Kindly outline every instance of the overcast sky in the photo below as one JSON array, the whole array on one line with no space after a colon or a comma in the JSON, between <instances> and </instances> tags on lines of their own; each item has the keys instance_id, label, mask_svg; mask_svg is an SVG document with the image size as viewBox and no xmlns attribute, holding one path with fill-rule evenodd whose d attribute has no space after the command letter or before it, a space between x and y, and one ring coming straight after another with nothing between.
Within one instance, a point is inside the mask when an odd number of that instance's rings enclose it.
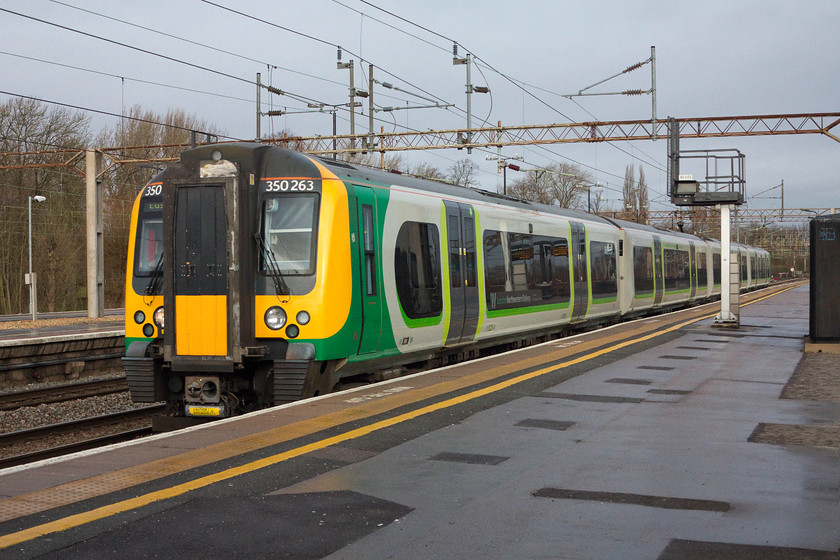
<instances>
[{"instance_id":1,"label":"overcast sky","mask_svg":"<svg viewBox=\"0 0 840 560\"><path fill-rule=\"evenodd\" d=\"M220 0L216 3L240 11L243 16L199 0L149 1L50 0L0 1L0 7L134 47L127 47L0 11L2 91L118 114L134 104L161 113L176 107L209 122L234 138L255 138L255 77L295 95L333 105L348 102L348 71L336 69L336 44L344 47L343 61L355 60L357 87L366 89L367 63L375 64L375 78L416 94L456 105L449 109L416 109L377 114L377 130L464 128L466 124L465 67L452 65L452 40L481 60L472 71L474 85L490 87L491 93L473 95L473 127L484 121L508 125L651 119L651 95L563 98L648 58L656 46L657 118L675 118L840 112L840 5L839 1L581 2L526 0L516 2L429 0L315 0L301 1ZM778 196L781 189L770 189L784 181L785 208L840 206L840 143L822 135L789 135L754 138L683 140L681 149L738 149L746 155L747 197L769 189L765 196ZM523 155L525 168L563 162L579 163L604 185L604 195L616 208L626 165L643 166L651 192L651 210L672 209L665 194L666 141L563 145L503 149L503 156ZM410 165L424 160L444 170L466 156L479 166L481 187L495 190L501 181L485 150L407 152ZM300 135L332 134L332 118L326 112L261 119L263 136L286 129ZM589 90L598 93L651 88L650 64ZM375 87L377 106L427 105L422 98ZM305 103L291 97L263 95L264 109L305 110ZM749 208L779 208L779 198L749 199ZM94 128L114 127L116 118L92 114ZM339 113L338 133L349 133L348 113ZM357 116L356 133L367 130L367 100L364 116Z\"/></svg>"}]
</instances>

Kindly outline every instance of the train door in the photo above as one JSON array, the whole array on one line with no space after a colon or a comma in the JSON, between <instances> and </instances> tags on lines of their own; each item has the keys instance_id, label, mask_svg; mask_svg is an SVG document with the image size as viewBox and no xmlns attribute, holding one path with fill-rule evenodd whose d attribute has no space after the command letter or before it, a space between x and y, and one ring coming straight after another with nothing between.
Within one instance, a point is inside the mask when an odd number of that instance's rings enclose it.
<instances>
[{"instance_id":1,"label":"train door","mask_svg":"<svg viewBox=\"0 0 840 560\"><path fill-rule=\"evenodd\" d=\"M477 282L476 245L476 230L474 210L470 205L448 201L444 201L446 220L447 250L449 270L449 291L450 321L445 344L450 345L472 341L475 337L479 314L479 298Z\"/></svg>"},{"instance_id":2,"label":"train door","mask_svg":"<svg viewBox=\"0 0 840 560\"><path fill-rule=\"evenodd\" d=\"M226 357L230 355L229 334L236 334L237 326L229 324L229 307L238 300L234 291L229 289L228 229L235 227L235 217L227 215L226 208L232 205L227 200L236 194L236 180L228 179L225 183L205 184L175 184L171 191L174 197L167 223L171 224L169 249L172 266L172 296L165 301L175 313L166 313L167 317L174 317L174 327L165 331L168 344L174 345L173 356L178 357L203 356Z\"/></svg>"},{"instance_id":3,"label":"train door","mask_svg":"<svg viewBox=\"0 0 840 560\"><path fill-rule=\"evenodd\" d=\"M654 282L655 286L654 305L659 305L663 302L664 290L663 257L661 238L657 235L654 235Z\"/></svg>"},{"instance_id":4,"label":"train door","mask_svg":"<svg viewBox=\"0 0 840 560\"><path fill-rule=\"evenodd\" d=\"M360 276L361 280L360 284L362 305L362 331L360 339L359 354L375 352L379 346L382 317L381 290L378 282L379 272L378 267L381 262L378 239L376 201L372 188L355 186L357 202L359 247Z\"/></svg>"},{"instance_id":5,"label":"train door","mask_svg":"<svg viewBox=\"0 0 840 560\"><path fill-rule=\"evenodd\" d=\"M690 281L690 298L695 298L697 291L697 260L696 247L694 243L690 241L689 246L689 259Z\"/></svg>"},{"instance_id":6,"label":"train door","mask_svg":"<svg viewBox=\"0 0 840 560\"><path fill-rule=\"evenodd\" d=\"M588 307L589 299L589 279L587 261L587 250L585 226L581 223L575 222L571 222L572 267L574 303L570 320L572 321L579 320L584 318Z\"/></svg>"}]
</instances>

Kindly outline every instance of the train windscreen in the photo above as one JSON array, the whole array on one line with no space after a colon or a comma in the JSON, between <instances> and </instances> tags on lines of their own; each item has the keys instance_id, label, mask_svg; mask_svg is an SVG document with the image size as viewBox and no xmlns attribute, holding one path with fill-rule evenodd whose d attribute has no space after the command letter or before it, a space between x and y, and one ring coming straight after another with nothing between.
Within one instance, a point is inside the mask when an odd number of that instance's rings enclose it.
<instances>
[{"instance_id":1,"label":"train windscreen","mask_svg":"<svg viewBox=\"0 0 840 560\"><path fill-rule=\"evenodd\" d=\"M152 200L144 199L142 204L137 231L137 238L135 246L135 276L151 276L155 270L162 254L163 248L162 203L158 200Z\"/></svg>"},{"instance_id":2,"label":"train windscreen","mask_svg":"<svg viewBox=\"0 0 840 560\"><path fill-rule=\"evenodd\" d=\"M283 275L306 275L314 273L317 232L318 195L313 194L304 195L284 195L265 200L263 220L263 241L269 249L275 265ZM272 265L263 259L260 267L262 272L268 272Z\"/></svg>"}]
</instances>

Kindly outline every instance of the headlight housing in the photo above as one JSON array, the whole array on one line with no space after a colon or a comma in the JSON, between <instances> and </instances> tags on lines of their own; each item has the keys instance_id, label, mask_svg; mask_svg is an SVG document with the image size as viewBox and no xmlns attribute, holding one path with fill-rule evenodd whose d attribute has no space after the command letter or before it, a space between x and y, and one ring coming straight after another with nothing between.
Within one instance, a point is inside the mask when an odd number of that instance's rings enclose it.
<instances>
[{"instance_id":1,"label":"headlight housing","mask_svg":"<svg viewBox=\"0 0 840 560\"><path fill-rule=\"evenodd\" d=\"M160 329L164 329L164 308L165 307L161 306L154 310L153 316L153 320L156 326Z\"/></svg>"},{"instance_id":2,"label":"headlight housing","mask_svg":"<svg viewBox=\"0 0 840 560\"><path fill-rule=\"evenodd\" d=\"M306 325L310 322L311 318L307 311L299 311L296 315L296 320L299 325Z\"/></svg>"},{"instance_id":3,"label":"headlight housing","mask_svg":"<svg viewBox=\"0 0 840 560\"><path fill-rule=\"evenodd\" d=\"M264 321L267 327L272 330L279 330L286 324L287 318L285 311L281 308L277 306L273 306L266 311L264 317Z\"/></svg>"}]
</instances>

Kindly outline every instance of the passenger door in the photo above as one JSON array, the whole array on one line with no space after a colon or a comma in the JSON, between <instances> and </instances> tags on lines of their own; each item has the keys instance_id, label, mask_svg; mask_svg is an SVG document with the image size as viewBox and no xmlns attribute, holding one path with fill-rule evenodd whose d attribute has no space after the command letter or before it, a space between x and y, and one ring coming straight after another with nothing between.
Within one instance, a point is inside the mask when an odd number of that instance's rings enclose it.
<instances>
[{"instance_id":1,"label":"passenger door","mask_svg":"<svg viewBox=\"0 0 840 560\"><path fill-rule=\"evenodd\" d=\"M589 283L588 264L585 225L578 222L571 222L571 229L573 292L574 299L572 312L571 321L581 320L585 317L589 301Z\"/></svg>"},{"instance_id":2,"label":"passenger door","mask_svg":"<svg viewBox=\"0 0 840 560\"><path fill-rule=\"evenodd\" d=\"M689 256L690 278L690 283L691 287L690 296L692 299L696 297L697 291L697 260L696 247L693 242L689 242Z\"/></svg>"},{"instance_id":3,"label":"passenger door","mask_svg":"<svg viewBox=\"0 0 840 560\"><path fill-rule=\"evenodd\" d=\"M470 205L448 201L444 201L447 247L446 251L449 270L449 303L450 311L449 326L445 342L446 346L471 341L475 338L479 314L479 299L477 277L477 257L476 228L474 210Z\"/></svg>"},{"instance_id":4,"label":"passenger door","mask_svg":"<svg viewBox=\"0 0 840 560\"><path fill-rule=\"evenodd\" d=\"M662 241L658 235L654 235L654 280L655 288L654 305L659 305L663 302L664 290L663 257Z\"/></svg>"},{"instance_id":5,"label":"passenger door","mask_svg":"<svg viewBox=\"0 0 840 560\"><path fill-rule=\"evenodd\" d=\"M382 318L381 289L379 285L379 266L381 262L381 245L378 238L376 199L372 188L367 187L355 186L357 203L360 275L360 284L362 307L362 328L359 347L359 354L363 354L375 352L379 346Z\"/></svg>"}]
</instances>

